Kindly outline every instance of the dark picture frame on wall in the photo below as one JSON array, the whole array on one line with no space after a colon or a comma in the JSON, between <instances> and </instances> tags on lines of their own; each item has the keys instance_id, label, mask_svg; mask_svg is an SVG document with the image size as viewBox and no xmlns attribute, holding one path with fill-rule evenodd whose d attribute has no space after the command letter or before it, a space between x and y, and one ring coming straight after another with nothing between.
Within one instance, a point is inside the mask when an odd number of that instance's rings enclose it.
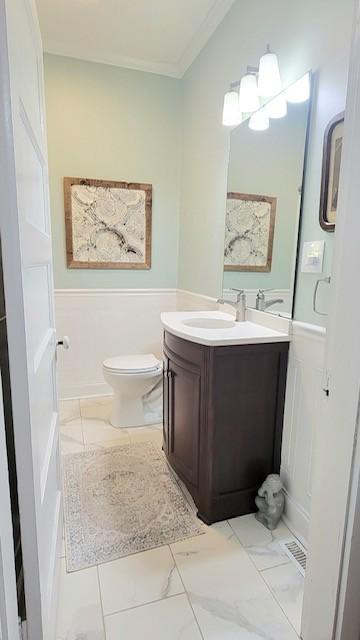
<instances>
[{"instance_id":1,"label":"dark picture frame on wall","mask_svg":"<svg viewBox=\"0 0 360 640\"><path fill-rule=\"evenodd\" d=\"M324 137L322 173L321 183L320 204L319 219L320 225L324 231L334 232L335 228L338 199L338 194L342 151L344 116L344 111L334 117L329 123L325 131Z\"/></svg>"}]
</instances>

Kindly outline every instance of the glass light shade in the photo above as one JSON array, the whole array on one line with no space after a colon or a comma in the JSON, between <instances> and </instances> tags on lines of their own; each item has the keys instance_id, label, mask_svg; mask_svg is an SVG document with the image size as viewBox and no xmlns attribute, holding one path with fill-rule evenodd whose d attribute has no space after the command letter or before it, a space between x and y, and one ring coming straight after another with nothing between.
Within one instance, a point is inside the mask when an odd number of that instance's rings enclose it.
<instances>
[{"instance_id":1,"label":"glass light shade","mask_svg":"<svg viewBox=\"0 0 360 640\"><path fill-rule=\"evenodd\" d=\"M285 96L287 101L291 103L300 103L304 102L309 99L310 95L310 77L309 73L307 73L297 81L288 88L285 92Z\"/></svg>"},{"instance_id":2,"label":"glass light shade","mask_svg":"<svg viewBox=\"0 0 360 640\"><path fill-rule=\"evenodd\" d=\"M222 121L224 126L235 126L240 124L242 118L241 113L239 106L239 95L237 91L231 90L224 95L223 116Z\"/></svg>"},{"instance_id":3,"label":"glass light shade","mask_svg":"<svg viewBox=\"0 0 360 640\"><path fill-rule=\"evenodd\" d=\"M281 92L282 88L279 66L277 57L275 53L267 52L260 58L258 80L258 92L261 97L273 97Z\"/></svg>"},{"instance_id":4,"label":"glass light shade","mask_svg":"<svg viewBox=\"0 0 360 640\"><path fill-rule=\"evenodd\" d=\"M269 118L264 109L262 108L256 112L252 115L249 121L249 128L256 131L263 131L269 129Z\"/></svg>"},{"instance_id":5,"label":"glass light shade","mask_svg":"<svg viewBox=\"0 0 360 640\"><path fill-rule=\"evenodd\" d=\"M254 74L247 74L242 77L240 84L239 96L240 110L244 113L251 113L257 110L260 106L257 84L256 75Z\"/></svg>"},{"instance_id":6,"label":"glass light shade","mask_svg":"<svg viewBox=\"0 0 360 640\"><path fill-rule=\"evenodd\" d=\"M270 118L274 118L279 119L285 117L287 113L287 103L285 98L283 94L277 96L267 104L264 108L266 115Z\"/></svg>"}]
</instances>

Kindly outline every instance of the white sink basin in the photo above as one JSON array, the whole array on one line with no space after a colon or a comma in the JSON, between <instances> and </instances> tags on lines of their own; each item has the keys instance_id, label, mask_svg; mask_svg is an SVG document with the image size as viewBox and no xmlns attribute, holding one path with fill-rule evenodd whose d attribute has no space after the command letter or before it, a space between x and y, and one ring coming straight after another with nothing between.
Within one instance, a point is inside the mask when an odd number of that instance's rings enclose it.
<instances>
[{"instance_id":1,"label":"white sink basin","mask_svg":"<svg viewBox=\"0 0 360 640\"><path fill-rule=\"evenodd\" d=\"M227 313L216 311L205 311L203 312L165 312L161 314L161 321L164 328L170 333L183 339L200 344L211 346L219 346L249 344L263 343L284 342L290 341L289 333L278 331L262 324L258 324L250 321L240 322L235 321L233 316Z\"/></svg>"},{"instance_id":2,"label":"white sink basin","mask_svg":"<svg viewBox=\"0 0 360 640\"><path fill-rule=\"evenodd\" d=\"M181 322L186 326L202 329L228 329L232 328L236 326L236 322L234 321L215 318L203 317L205 318L196 318L186 319Z\"/></svg>"}]
</instances>

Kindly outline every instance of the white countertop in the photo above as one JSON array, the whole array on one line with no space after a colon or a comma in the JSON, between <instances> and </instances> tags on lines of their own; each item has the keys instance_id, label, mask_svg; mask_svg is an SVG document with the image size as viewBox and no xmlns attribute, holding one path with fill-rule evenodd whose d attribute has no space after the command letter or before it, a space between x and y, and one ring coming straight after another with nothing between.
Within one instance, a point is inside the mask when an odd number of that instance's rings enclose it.
<instances>
[{"instance_id":1,"label":"white countertop","mask_svg":"<svg viewBox=\"0 0 360 640\"><path fill-rule=\"evenodd\" d=\"M209 346L219 346L282 342L289 342L290 338L289 333L284 331L278 331L260 324L247 320L243 322L235 322L233 315L218 311L205 311L193 312L182 311L180 312L165 312L161 313L161 322L164 328L172 334L183 339L196 343ZM233 325L226 328L203 328L185 325L184 322L193 320L196 319L209 319L212 321L219 320L228 322Z\"/></svg>"}]
</instances>

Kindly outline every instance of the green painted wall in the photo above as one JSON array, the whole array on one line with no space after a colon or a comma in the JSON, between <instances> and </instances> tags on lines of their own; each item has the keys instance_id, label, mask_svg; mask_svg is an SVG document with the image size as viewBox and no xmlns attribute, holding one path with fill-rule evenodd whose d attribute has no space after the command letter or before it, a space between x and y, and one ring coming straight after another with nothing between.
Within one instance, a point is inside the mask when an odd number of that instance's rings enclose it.
<instances>
[{"instance_id":1,"label":"green painted wall","mask_svg":"<svg viewBox=\"0 0 360 640\"><path fill-rule=\"evenodd\" d=\"M232 8L182 80L45 54L45 74L55 281L56 288L147 288L178 287L216 297L221 294L226 190L230 131L221 124L223 95L231 82L245 73L247 64L256 64L269 40L272 48L278 53L284 84L289 84L309 69L315 72L315 90L305 191L301 241L326 239L325 274L331 271L333 235L323 232L318 223L323 134L329 119L344 108L354 0L303 0L302 4L279 0L268 3L258 0L244 6L242 0L236 0ZM150 182L154 186L153 221L153 265L150 271L103 271L67 270L66 265L62 180L65 175L72 176ZM323 320L312 313L312 296L316 275L299 273L295 318L322 324ZM319 304L326 309L326 288Z\"/></svg>"},{"instance_id":2,"label":"green painted wall","mask_svg":"<svg viewBox=\"0 0 360 640\"><path fill-rule=\"evenodd\" d=\"M180 81L162 76L45 54L45 79L52 221L55 288L176 288L177 275L181 126ZM62 181L64 176L71 176L153 183L153 197L152 269L148 271L110 270L70 270L66 268L63 194Z\"/></svg>"},{"instance_id":3,"label":"green painted wall","mask_svg":"<svg viewBox=\"0 0 360 640\"><path fill-rule=\"evenodd\" d=\"M232 8L186 74L183 80L184 100L184 143L180 222L179 287L216 297L220 295L222 282L222 260L224 229L224 205L226 193L227 164L229 149L229 131L221 125L223 96L231 83L246 72L247 65L256 65L268 42L278 54L284 84L288 85L311 68L316 73L318 86L314 99L312 138L309 151L307 180L305 186L302 241L321 239L325 236L327 258L326 271L330 268L333 236L323 233L318 223L318 216L323 133L330 118L344 108L353 12L353 0L305 0L297 3L280 0L269 2L254 0L246 5L240 0L236 0ZM299 279L296 303L296 318L303 321L321 323L322 319L312 313L312 294L315 282L314 275L303 274Z\"/></svg>"}]
</instances>

